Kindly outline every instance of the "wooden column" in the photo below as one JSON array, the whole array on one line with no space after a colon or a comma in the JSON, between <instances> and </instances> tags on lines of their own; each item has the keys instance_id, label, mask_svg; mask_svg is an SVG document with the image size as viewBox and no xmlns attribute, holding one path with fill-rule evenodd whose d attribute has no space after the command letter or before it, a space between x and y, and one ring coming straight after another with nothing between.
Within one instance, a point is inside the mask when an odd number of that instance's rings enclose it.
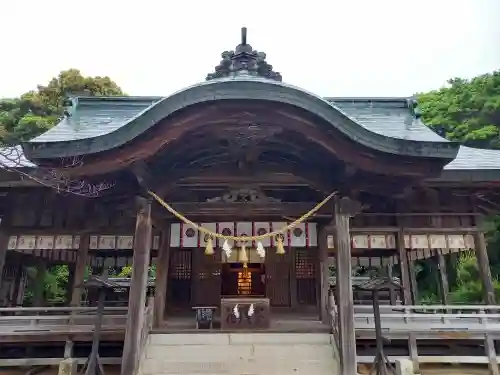
<instances>
[{"instance_id":1,"label":"wooden column","mask_svg":"<svg viewBox=\"0 0 500 375\"><path fill-rule=\"evenodd\" d=\"M390 302L391 305L396 305L396 290L395 292L394 288L390 288L389 294ZM385 267L387 267L387 276L392 282L393 280L393 265L391 264L389 264Z\"/></svg>"},{"instance_id":2,"label":"wooden column","mask_svg":"<svg viewBox=\"0 0 500 375\"><path fill-rule=\"evenodd\" d=\"M443 254L442 254L440 249L438 248L436 258L436 265L438 270L439 278L439 292L441 299L442 305L447 305L449 301L449 285L447 272L446 265L446 261Z\"/></svg>"},{"instance_id":3,"label":"wooden column","mask_svg":"<svg viewBox=\"0 0 500 375\"><path fill-rule=\"evenodd\" d=\"M415 265L413 260L408 259L408 267L411 284L411 295L412 303L415 305L419 304L418 287L416 276L416 272Z\"/></svg>"},{"instance_id":4,"label":"wooden column","mask_svg":"<svg viewBox=\"0 0 500 375\"><path fill-rule=\"evenodd\" d=\"M403 227L400 227L396 237L397 244L400 264L401 280L403 287L403 299L405 305L411 305L413 297L412 291L410 279L411 279L408 257L405 245L404 236L404 232ZM415 334L410 333L408 343L410 358L413 364L415 373L419 373L418 351Z\"/></svg>"},{"instance_id":5,"label":"wooden column","mask_svg":"<svg viewBox=\"0 0 500 375\"><path fill-rule=\"evenodd\" d=\"M339 318L340 348L342 374L351 375L357 374L356 346L356 342L354 320L354 308L352 278L351 248L350 225L350 200L346 198L336 199L334 217L335 231L336 271L337 294L339 306L338 314Z\"/></svg>"},{"instance_id":6,"label":"wooden column","mask_svg":"<svg viewBox=\"0 0 500 375\"><path fill-rule=\"evenodd\" d=\"M80 236L80 247L78 250L78 254L77 261L74 272L73 281L73 288L70 302L70 306L76 307L80 305L81 300L82 288L80 287L83 283L85 275L87 264L88 253L89 249L90 237L88 234L85 234Z\"/></svg>"},{"instance_id":7,"label":"wooden column","mask_svg":"<svg viewBox=\"0 0 500 375\"><path fill-rule=\"evenodd\" d=\"M401 280L403 288L403 300L405 305L411 305L412 303L411 289L410 274L409 276L408 257L407 252L405 246L404 237L404 233L401 227L397 234L397 238L396 238L398 249L398 255L400 263Z\"/></svg>"},{"instance_id":8,"label":"wooden column","mask_svg":"<svg viewBox=\"0 0 500 375\"><path fill-rule=\"evenodd\" d=\"M170 253L170 238L171 232L170 227L171 223L167 223L161 232L161 244L159 249L159 253L157 258L156 267L155 293L154 300L154 312L153 327L160 327L163 321L166 307L166 299L168 284L168 277Z\"/></svg>"},{"instance_id":9,"label":"wooden column","mask_svg":"<svg viewBox=\"0 0 500 375\"><path fill-rule=\"evenodd\" d=\"M446 262L443 254L442 253L442 249L436 249L435 263L438 271L438 284L439 294L441 298L442 304L447 305L449 298L449 288L448 277L446 267ZM442 218L439 216L432 216L431 221L435 228L441 228L443 223L442 222ZM440 207L440 204L438 194L433 194L431 198L436 207Z\"/></svg>"},{"instance_id":10,"label":"wooden column","mask_svg":"<svg viewBox=\"0 0 500 375\"><path fill-rule=\"evenodd\" d=\"M487 244L485 239L484 232L478 231L475 235L475 249L478 266L479 273L482 281L484 294L484 300L486 304L491 305L496 305L496 300L493 282L490 268L490 264L488 255L487 250ZM480 226L479 220L476 220L476 226Z\"/></svg>"},{"instance_id":11,"label":"wooden column","mask_svg":"<svg viewBox=\"0 0 500 375\"><path fill-rule=\"evenodd\" d=\"M329 276L328 249L327 238L328 234L325 225L320 225L318 229L318 244L319 272L320 278L319 283L320 287L319 300L320 318L324 324L330 324L330 319L328 306L329 300Z\"/></svg>"},{"instance_id":12,"label":"wooden column","mask_svg":"<svg viewBox=\"0 0 500 375\"><path fill-rule=\"evenodd\" d=\"M46 261L40 260L37 266L37 273L36 275L34 288L33 305L35 307L40 307L44 306L45 302L45 294L44 292L45 284L44 282L47 269Z\"/></svg>"},{"instance_id":13,"label":"wooden column","mask_svg":"<svg viewBox=\"0 0 500 375\"><path fill-rule=\"evenodd\" d=\"M2 287L2 282L3 270L5 265L8 248L8 244L10 235L8 229L7 230L8 224L7 218L1 218L0 227L0 291Z\"/></svg>"},{"instance_id":14,"label":"wooden column","mask_svg":"<svg viewBox=\"0 0 500 375\"><path fill-rule=\"evenodd\" d=\"M135 375L137 371L138 359L138 355L140 348L141 333L143 325L146 300L146 294L150 256L152 231L151 212L151 202L143 197L137 197L137 203L138 207L137 211L136 226L134 238L134 249L131 282L129 295L128 312L123 352L121 370L121 375Z\"/></svg>"}]
</instances>

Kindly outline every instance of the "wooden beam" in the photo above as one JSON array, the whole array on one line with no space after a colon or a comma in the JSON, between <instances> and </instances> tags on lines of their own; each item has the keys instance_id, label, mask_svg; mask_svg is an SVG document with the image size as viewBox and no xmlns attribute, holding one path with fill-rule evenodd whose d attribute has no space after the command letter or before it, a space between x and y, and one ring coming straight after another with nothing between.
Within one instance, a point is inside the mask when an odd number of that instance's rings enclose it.
<instances>
[{"instance_id":1,"label":"wooden beam","mask_svg":"<svg viewBox=\"0 0 500 375\"><path fill-rule=\"evenodd\" d=\"M152 233L151 210L151 202L143 197L137 197L137 204L138 202L136 225L134 240L134 248L131 283L129 297L127 321L121 370L121 375L135 375L137 371L139 351L140 347L141 333L143 325L146 300L146 292L150 254Z\"/></svg>"},{"instance_id":2,"label":"wooden beam","mask_svg":"<svg viewBox=\"0 0 500 375\"><path fill-rule=\"evenodd\" d=\"M168 277L170 253L170 223L168 223L161 229L161 242L159 250L159 254L157 258L156 265L155 295L154 300L154 310L153 327L157 328L160 327L163 321L166 307L166 299L168 284Z\"/></svg>"},{"instance_id":3,"label":"wooden beam","mask_svg":"<svg viewBox=\"0 0 500 375\"><path fill-rule=\"evenodd\" d=\"M343 212L340 198L335 200L335 209L334 213L335 233L336 264L337 282L337 296L339 303L339 320L340 342L341 365L343 374L357 374L356 348L356 339L354 323L354 308L352 278L351 249L351 239L349 225L351 212Z\"/></svg>"}]
</instances>

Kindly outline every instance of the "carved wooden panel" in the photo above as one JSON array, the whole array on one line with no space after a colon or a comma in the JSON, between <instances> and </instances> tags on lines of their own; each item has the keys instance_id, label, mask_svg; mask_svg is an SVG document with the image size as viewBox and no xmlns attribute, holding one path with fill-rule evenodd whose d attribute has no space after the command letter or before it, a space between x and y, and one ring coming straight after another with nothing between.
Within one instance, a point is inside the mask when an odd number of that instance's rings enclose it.
<instances>
[{"instance_id":1,"label":"carved wooden panel","mask_svg":"<svg viewBox=\"0 0 500 375\"><path fill-rule=\"evenodd\" d=\"M272 306L290 306L290 252L288 251L282 255L276 254L276 249L272 248L266 252L266 293Z\"/></svg>"}]
</instances>

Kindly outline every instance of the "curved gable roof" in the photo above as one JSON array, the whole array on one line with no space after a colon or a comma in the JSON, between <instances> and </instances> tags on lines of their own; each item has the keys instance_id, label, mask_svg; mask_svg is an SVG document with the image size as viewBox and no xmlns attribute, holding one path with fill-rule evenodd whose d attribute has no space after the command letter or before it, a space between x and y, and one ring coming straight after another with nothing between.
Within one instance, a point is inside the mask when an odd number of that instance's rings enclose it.
<instances>
[{"instance_id":1,"label":"curved gable roof","mask_svg":"<svg viewBox=\"0 0 500 375\"><path fill-rule=\"evenodd\" d=\"M165 118L179 110L194 105L207 102L233 99L242 100L261 100L292 105L303 109L319 117L350 139L374 150L398 155L421 156L448 159L454 159L458 151L458 144L447 141L433 133L412 116L403 101L384 109L378 106L377 110L386 112L393 121L399 117L398 130L383 121L383 116L378 117L373 114L368 119L366 115L370 110L370 105L366 105L364 111L353 111L360 102L336 99L327 100L301 89L281 82L250 76L239 76L208 81L195 85L164 98L79 98L71 115L65 118L51 130L23 145L26 154L31 158L53 158L102 152L121 146L137 137Z\"/></svg>"}]
</instances>

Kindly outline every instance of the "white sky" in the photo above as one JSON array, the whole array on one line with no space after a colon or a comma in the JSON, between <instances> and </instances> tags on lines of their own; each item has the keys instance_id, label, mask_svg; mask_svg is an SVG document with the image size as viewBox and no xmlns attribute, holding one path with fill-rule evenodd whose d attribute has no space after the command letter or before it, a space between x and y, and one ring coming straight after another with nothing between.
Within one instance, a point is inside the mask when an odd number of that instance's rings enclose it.
<instances>
[{"instance_id":1,"label":"white sky","mask_svg":"<svg viewBox=\"0 0 500 375\"><path fill-rule=\"evenodd\" d=\"M75 1L49 0L18 0L3 2L0 8L0 97L16 96L47 82L62 69L78 68L86 75L109 75L130 95L166 95L204 79L219 61L222 50L233 49L239 43L241 26L248 26L248 42L256 49L267 53L269 62L283 75L285 81L324 96L408 96L416 92L441 87L449 77L469 77L500 68L500 0L310 0L306 1L260 0L244 1L170 0L97 0Z\"/></svg>"}]
</instances>

